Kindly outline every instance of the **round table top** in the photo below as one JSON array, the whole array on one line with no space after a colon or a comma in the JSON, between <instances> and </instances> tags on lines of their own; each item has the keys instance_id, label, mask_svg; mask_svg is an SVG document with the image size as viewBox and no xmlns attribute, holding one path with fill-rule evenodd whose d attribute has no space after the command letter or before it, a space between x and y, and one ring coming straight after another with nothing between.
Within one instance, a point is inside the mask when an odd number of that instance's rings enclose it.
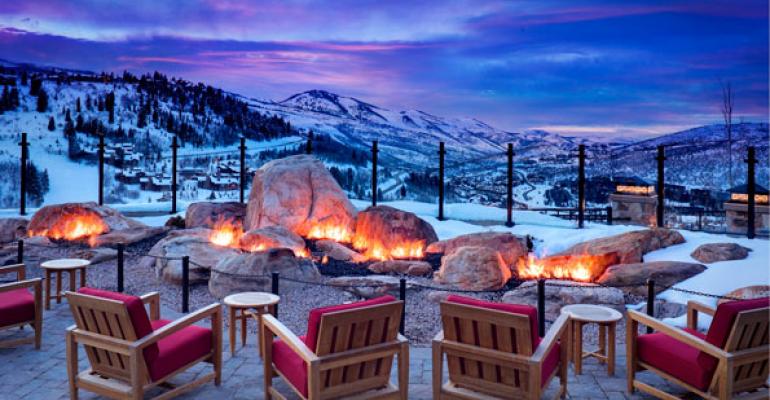
<instances>
[{"instance_id":1,"label":"round table top","mask_svg":"<svg viewBox=\"0 0 770 400\"><path fill-rule=\"evenodd\" d=\"M90 261L83 259L59 259L51 260L41 263L39 267L46 269L55 269L62 270L82 268L86 267L90 265Z\"/></svg>"},{"instance_id":2,"label":"round table top","mask_svg":"<svg viewBox=\"0 0 770 400\"><path fill-rule=\"evenodd\" d=\"M224 298L224 303L229 306L242 307L260 307L274 305L278 303L280 299L279 296L271 293L261 292L243 292L230 295Z\"/></svg>"},{"instance_id":3,"label":"round table top","mask_svg":"<svg viewBox=\"0 0 770 400\"><path fill-rule=\"evenodd\" d=\"M622 314L616 310L608 307L590 304L576 304L572 305L568 305L561 308L561 314L569 314L570 318L578 321L594 323L606 323L618 321L622 319Z\"/></svg>"}]
</instances>

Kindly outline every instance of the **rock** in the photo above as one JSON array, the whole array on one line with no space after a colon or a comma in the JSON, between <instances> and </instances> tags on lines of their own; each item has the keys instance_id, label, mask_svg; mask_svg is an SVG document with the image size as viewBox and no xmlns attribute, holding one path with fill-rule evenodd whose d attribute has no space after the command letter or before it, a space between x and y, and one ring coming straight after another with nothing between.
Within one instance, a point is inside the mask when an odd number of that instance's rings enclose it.
<instances>
[{"instance_id":1,"label":"rock","mask_svg":"<svg viewBox=\"0 0 770 400\"><path fill-rule=\"evenodd\" d=\"M617 253L619 259L618 263L622 264L639 263L643 261L643 255L649 252L685 242L684 238L678 231L661 228L649 229L629 232L604 238L601 238L577 244L557 255L567 255L586 254L597 255L613 253Z\"/></svg>"},{"instance_id":2,"label":"rock","mask_svg":"<svg viewBox=\"0 0 770 400\"><path fill-rule=\"evenodd\" d=\"M766 297L770 296L770 286L766 285L754 285L750 286L739 288L729 292L724 295L726 297L738 299L753 299L762 297ZM719 304L732 300L726 298L718 300L718 304Z\"/></svg>"},{"instance_id":3,"label":"rock","mask_svg":"<svg viewBox=\"0 0 770 400\"><path fill-rule=\"evenodd\" d=\"M315 244L316 248L330 258L340 261L348 261L356 263L363 262L367 260L363 255L349 248L344 245L331 240L318 240Z\"/></svg>"},{"instance_id":4,"label":"rock","mask_svg":"<svg viewBox=\"0 0 770 400\"><path fill-rule=\"evenodd\" d=\"M373 272L383 274L397 274L415 276L425 276L429 275L433 272L433 268L428 262L422 261L400 260L386 260L373 263L369 265L368 269Z\"/></svg>"},{"instance_id":5,"label":"rock","mask_svg":"<svg viewBox=\"0 0 770 400\"><path fill-rule=\"evenodd\" d=\"M624 292L644 296L647 292L646 282L650 279L654 279L657 293L677 283L703 272L706 268L703 264L669 261L658 261L654 262L625 264L620 264L609 267L596 282L606 285L634 285L636 286L623 288Z\"/></svg>"},{"instance_id":6,"label":"rock","mask_svg":"<svg viewBox=\"0 0 770 400\"><path fill-rule=\"evenodd\" d=\"M303 237L324 238L333 238L343 241L350 240L354 229L356 211L351 202L321 161L310 155L296 155L268 162L256 171L249 197L247 211L243 227L248 230L277 225L283 226Z\"/></svg>"},{"instance_id":7,"label":"rock","mask_svg":"<svg viewBox=\"0 0 770 400\"><path fill-rule=\"evenodd\" d=\"M246 211L246 205L239 202L198 202L189 205L186 211L184 220L186 228L191 228L202 227L212 229L218 221L236 221L242 224Z\"/></svg>"},{"instance_id":8,"label":"rock","mask_svg":"<svg viewBox=\"0 0 770 400\"><path fill-rule=\"evenodd\" d=\"M169 228L165 227L155 227L146 226L142 227L137 227L121 230L112 231L98 236L94 239L93 244L96 246L114 246L120 243L128 245L162 234L168 231Z\"/></svg>"},{"instance_id":9,"label":"rock","mask_svg":"<svg viewBox=\"0 0 770 400\"><path fill-rule=\"evenodd\" d=\"M155 244L148 254L154 257L145 257L147 263L155 268L157 274L165 280L174 283L180 283L182 279L182 263L180 259L169 260L164 257L179 258L186 256L190 256L190 283L205 283L209 278L211 267L216 265L224 258L239 254L239 250L226 247L217 246L209 242L208 238L212 230L201 228L193 229L172 231L166 237Z\"/></svg>"},{"instance_id":10,"label":"rock","mask_svg":"<svg viewBox=\"0 0 770 400\"><path fill-rule=\"evenodd\" d=\"M446 300L449 296L453 294L452 292L444 291L430 291L427 296L430 301L436 303L441 303L441 302Z\"/></svg>"},{"instance_id":11,"label":"rock","mask_svg":"<svg viewBox=\"0 0 770 400\"><path fill-rule=\"evenodd\" d=\"M303 238L291 231L281 226L270 226L272 227L261 228L248 231L240 238L239 246L242 250L250 252L260 251L272 248L287 248L292 250L297 255L306 253L305 242Z\"/></svg>"},{"instance_id":12,"label":"rock","mask_svg":"<svg viewBox=\"0 0 770 400\"><path fill-rule=\"evenodd\" d=\"M116 210L106 206L100 206L93 202L86 202L84 203L66 203L46 206L38 210L33 216L29 223L28 228L31 232L49 231L57 227L60 227L67 217L86 216L94 216L106 225L105 234L106 232L143 227L147 226L140 222L124 216Z\"/></svg>"},{"instance_id":13,"label":"rock","mask_svg":"<svg viewBox=\"0 0 770 400\"><path fill-rule=\"evenodd\" d=\"M430 244L425 251L428 253L441 253L446 256L451 254L461 247L466 246L476 246L487 247L499 252L507 266L511 268L515 266L518 259L527 255L528 251L525 238L518 237L508 232L481 232L463 235L447 240L440 241Z\"/></svg>"},{"instance_id":14,"label":"rock","mask_svg":"<svg viewBox=\"0 0 770 400\"><path fill-rule=\"evenodd\" d=\"M441 284L447 284L463 290L497 290L502 288L513 275L499 252L489 247L473 246L462 246L442 258L440 270L434 276L434 280Z\"/></svg>"},{"instance_id":15,"label":"rock","mask_svg":"<svg viewBox=\"0 0 770 400\"><path fill-rule=\"evenodd\" d=\"M386 276L344 276L330 279L327 283L340 289L360 297L367 298L373 298L388 294L398 295L400 284L400 279L396 277Z\"/></svg>"},{"instance_id":16,"label":"rock","mask_svg":"<svg viewBox=\"0 0 770 400\"><path fill-rule=\"evenodd\" d=\"M596 304L613 308L623 312L625 303L623 291L616 288L605 288L592 283L582 283L570 281L546 280L545 292L546 319L555 320L559 315L562 306L574 304ZM503 294L502 301L506 303L531 305L537 307L537 281L526 281L516 288ZM565 286L552 286L548 283Z\"/></svg>"},{"instance_id":17,"label":"rock","mask_svg":"<svg viewBox=\"0 0 770 400\"><path fill-rule=\"evenodd\" d=\"M410 212L403 211L387 206L375 206L358 213L356 220L355 233L353 240L353 247L360 252L379 256L376 258L422 258L425 247L438 240L436 233L430 224Z\"/></svg>"},{"instance_id":18,"label":"rock","mask_svg":"<svg viewBox=\"0 0 770 400\"><path fill-rule=\"evenodd\" d=\"M310 262L296 258L291 250L283 248L277 248L251 253L243 253L230 255L222 259L211 271L211 277L209 281L209 290L212 295L218 298L222 298L230 294L247 291L271 291L271 274L276 271L281 277L311 282L319 281L320 274L314 265ZM281 281L281 287L301 285L287 279Z\"/></svg>"},{"instance_id":19,"label":"rock","mask_svg":"<svg viewBox=\"0 0 770 400\"><path fill-rule=\"evenodd\" d=\"M27 236L27 231L28 221L23 218L0 218L0 243L7 243L21 239Z\"/></svg>"},{"instance_id":20,"label":"rock","mask_svg":"<svg viewBox=\"0 0 770 400\"><path fill-rule=\"evenodd\" d=\"M107 261L112 260L117 258L117 250L110 248L100 247L92 248L75 251L72 256L75 258L85 259L90 261L92 265Z\"/></svg>"},{"instance_id":21,"label":"rock","mask_svg":"<svg viewBox=\"0 0 770 400\"><path fill-rule=\"evenodd\" d=\"M703 263L711 263L732 260L739 260L747 258L751 249L739 245L735 243L709 243L701 245L692 252L691 257Z\"/></svg>"}]
</instances>

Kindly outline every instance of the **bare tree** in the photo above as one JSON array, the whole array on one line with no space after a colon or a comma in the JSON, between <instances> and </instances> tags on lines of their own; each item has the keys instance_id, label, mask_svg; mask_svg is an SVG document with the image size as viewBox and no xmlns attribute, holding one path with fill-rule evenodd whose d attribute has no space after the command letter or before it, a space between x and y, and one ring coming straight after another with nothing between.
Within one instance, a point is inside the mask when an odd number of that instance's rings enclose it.
<instances>
[{"instance_id":1,"label":"bare tree","mask_svg":"<svg viewBox=\"0 0 770 400\"><path fill-rule=\"evenodd\" d=\"M726 83L722 83L722 111L728 144L728 178L730 187L734 187L732 166L733 167L732 147L733 143L732 134L732 124L733 102L733 93L730 81Z\"/></svg>"}]
</instances>

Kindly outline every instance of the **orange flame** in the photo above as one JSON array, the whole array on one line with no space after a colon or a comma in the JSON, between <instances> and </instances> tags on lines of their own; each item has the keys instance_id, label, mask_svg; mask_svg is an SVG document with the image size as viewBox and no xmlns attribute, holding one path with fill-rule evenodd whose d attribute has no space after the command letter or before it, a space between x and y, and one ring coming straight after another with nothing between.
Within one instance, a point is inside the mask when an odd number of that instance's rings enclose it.
<instances>
[{"instance_id":1,"label":"orange flame","mask_svg":"<svg viewBox=\"0 0 770 400\"><path fill-rule=\"evenodd\" d=\"M379 240L371 240L362 235L356 235L353 246L356 250L363 251L363 255L368 259L379 260L381 261L393 259L408 259L423 258L424 254L425 242L421 240L415 241L402 241L394 245L388 246Z\"/></svg>"},{"instance_id":2,"label":"orange flame","mask_svg":"<svg viewBox=\"0 0 770 400\"><path fill-rule=\"evenodd\" d=\"M312 239L327 239L343 243L349 243L351 240L351 234L346 226L339 226L327 223L319 223L311 228L307 235L307 238Z\"/></svg>"},{"instance_id":3,"label":"orange flame","mask_svg":"<svg viewBox=\"0 0 770 400\"><path fill-rule=\"evenodd\" d=\"M225 220L220 218L215 224L209 237L209 241L214 244L223 247L230 247L239 248L239 241L244 232L240 223L230 220Z\"/></svg>"},{"instance_id":4,"label":"orange flame","mask_svg":"<svg viewBox=\"0 0 770 400\"><path fill-rule=\"evenodd\" d=\"M29 236L44 236L52 239L73 241L87 238L90 245L93 246L96 244L96 236L108 232L109 228L100 216L96 213L83 210L66 214L57 219L49 229L33 230L28 231Z\"/></svg>"},{"instance_id":5,"label":"orange flame","mask_svg":"<svg viewBox=\"0 0 770 400\"><path fill-rule=\"evenodd\" d=\"M517 265L518 275L519 279L559 279L583 282L590 282L599 278L606 268L610 265L617 262L617 254L603 255L557 256L540 259L531 254L526 258L520 259Z\"/></svg>"}]
</instances>

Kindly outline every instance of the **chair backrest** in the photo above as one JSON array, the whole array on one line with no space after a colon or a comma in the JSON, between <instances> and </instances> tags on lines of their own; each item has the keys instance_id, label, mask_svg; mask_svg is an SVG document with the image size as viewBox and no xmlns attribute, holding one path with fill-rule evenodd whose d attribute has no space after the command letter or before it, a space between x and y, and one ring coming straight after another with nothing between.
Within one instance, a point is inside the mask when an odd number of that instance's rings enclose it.
<instances>
[{"instance_id":1,"label":"chair backrest","mask_svg":"<svg viewBox=\"0 0 770 400\"><path fill-rule=\"evenodd\" d=\"M374 351L383 346L389 345L397 346L397 336L403 310L403 302L394 300L385 303L322 314L318 334L316 354L321 357L349 351L370 348ZM358 356L352 354L346 366L332 368L322 371L320 379L320 390L323 398L335 398L382 387L389 383L394 351L383 356L357 362ZM360 354L366 354L365 350Z\"/></svg>"},{"instance_id":2,"label":"chair backrest","mask_svg":"<svg viewBox=\"0 0 770 400\"><path fill-rule=\"evenodd\" d=\"M532 355L534 348L532 326L529 316L508 311L446 301L441 303L441 313L449 377L452 382L461 387L502 398L526 398L530 391L530 370L526 358ZM475 352L474 348L486 349Z\"/></svg>"},{"instance_id":3,"label":"chair backrest","mask_svg":"<svg viewBox=\"0 0 770 400\"><path fill-rule=\"evenodd\" d=\"M769 345L768 337L770 314L770 308L766 307L739 312L727 342L725 350L731 352L754 349ZM763 351L760 358L751 360L745 363L740 363L735 366L733 376L733 391L741 391L761 387L768 379L768 364L770 360L770 355L767 351Z\"/></svg>"}]
</instances>

